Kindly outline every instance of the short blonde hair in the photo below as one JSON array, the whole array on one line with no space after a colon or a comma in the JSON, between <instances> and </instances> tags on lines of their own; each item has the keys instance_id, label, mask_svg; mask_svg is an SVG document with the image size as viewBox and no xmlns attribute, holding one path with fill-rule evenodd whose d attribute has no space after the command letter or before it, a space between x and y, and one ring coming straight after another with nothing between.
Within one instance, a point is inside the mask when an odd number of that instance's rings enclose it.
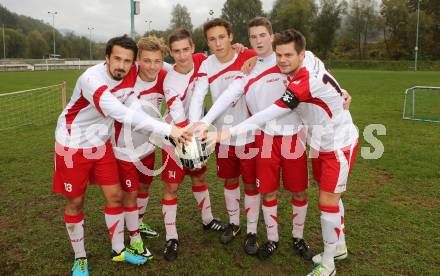
<instances>
[{"instance_id":1,"label":"short blonde hair","mask_svg":"<svg viewBox=\"0 0 440 276\"><path fill-rule=\"evenodd\" d=\"M168 50L168 49L164 42L162 38L159 38L155 36L150 36L146 37L140 38L137 44L138 50L138 56L140 56L143 50L144 51L160 51L164 58Z\"/></svg>"}]
</instances>

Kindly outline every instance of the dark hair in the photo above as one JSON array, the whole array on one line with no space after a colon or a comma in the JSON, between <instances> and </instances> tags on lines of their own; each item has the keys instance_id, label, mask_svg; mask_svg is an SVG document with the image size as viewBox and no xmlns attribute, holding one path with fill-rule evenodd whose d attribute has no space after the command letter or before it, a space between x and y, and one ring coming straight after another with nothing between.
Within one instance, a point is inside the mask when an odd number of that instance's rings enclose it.
<instances>
[{"instance_id":1,"label":"dark hair","mask_svg":"<svg viewBox=\"0 0 440 276\"><path fill-rule=\"evenodd\" d=\"M111 54L114 46L116 45L126 49L132 50L134 55L134 58L133 63L135 59L136 59L138 50L137 46L134 40L125 34L126 35L111 38L107 43L106 46L105 54L110 57Z\"/></svg>"},{"instance_id":2,"label":"dark hair","mask_svg":"<svg viewBox=\"0 0 440 276\"><path fill-rule=\"evenodd\" d=\"M251 19L248 24L248 31L251 27L255 27L262 26L266 28L268 30L269 34L273 34L273 31L271 22L265 17L256 17L252 19Z\"/></svg>"},{"instance_id":3,"label":"dark hair","mask_svg":"<svg viewBox=\"0 0 440 276\"><path fill-rule=\"evenodd\" d=\"M278 45L282 45L292 43L294 43L295 50L299 53L303 50L305 50L306 44L306 40L303 34L300 32L294 29L289 29L279 33L275 34L274 43L273 41L274 48Z\"/></svg>"},{"instance_id":4,"label":"dark hair","mask_svg":"<svg viewBox=\"0 0 440 276\"><path fill-rule=\"evenodd\" d=\"M231 25L229 22L222 18L216 18L206 22L203 26L203 30L204 32L205 38L207 38L206 35L208 30L214 27L220 26L225 28L227 32L228 35L231 35L232 32Z\"/></svg>"},{"instance_id":5,"label":"dark hair","mask_svg":"<svg viewBox=\"0 0 440 276\"><path fill-rule=\"evenodd\" d=\"M193 44L190 32L187 30L183 28L178 28L171 33L168 38L168 46L171 50L171 44L174 42L179 41L184 39L188 39L191 45Z\"/></svg>"}]
</instances>

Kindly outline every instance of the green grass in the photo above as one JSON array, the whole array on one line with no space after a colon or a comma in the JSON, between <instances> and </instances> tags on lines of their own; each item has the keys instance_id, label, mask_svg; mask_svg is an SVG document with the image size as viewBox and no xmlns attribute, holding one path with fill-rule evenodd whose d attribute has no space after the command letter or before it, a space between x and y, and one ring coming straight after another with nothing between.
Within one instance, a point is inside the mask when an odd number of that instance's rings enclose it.
<instances>
[{"instance_id":1,"label":"green grass","mask_svg":"<svg viewBox=\"0 0 440 276\"><path fill-rule=\"evenodd\" d=\"M346 229L350 258L337 264L338 274L363 275L389 274L412 275L421 274L436 275L440 274L440 238L439 232L440 210L439 174L440 154L440 124L401 120L403 92L406 88L416 85L440 86L440 72L406 72L335 70L334 73L338 80L353 96L351 112L361 134L359 154L347 191L344 196L346 211ZM3 232L0 236L0 275L12 274L67 275L72 264L73 255L62 218L64 198L52 194L52 178L54 131L55 122L42 126L32 125L0 132L0 228ZM162 185L159 179L154 179L146 220L161 232L161 238L147 241L148 246L155 256L154 261L142 267L135 267L125 264L115 264L110 261L110 246L103 216L103 199L97 187L92 186L88 189L85 210L86 249L89 255L89 267L92 275L131 275L135 273L166 274L186 274L275 275L286 274L303 275L313 266L300 260L291 249L290 201L287 195L282 195L279 201L280 233L280 249L271 260L264 262L245 255L242 246L244 234L227 247L220 244L218 234L203 232L200 223L200 218L188 179L180 186L177 224L180 242L179 259L169 264L163 259L164 233L160 202L162 191ZM67 81L70 91L80 71L58 71L54 72L0 73L0 92L32 88ZM322 249L316 185L311 179L309 193L309 211L306 223L305 235L315 253ZM362 148L371 147L361 135L368 124L383 124L386 128L386 136L376 136L383 143L385 151L381 158L372 161L362 158ZM223 220L227 219L224 203L222 182L214 174L214 159L210 159L208 177L214 214ZM261 215L258 231L261 243L265 238L265 231ZM431 105L438 111L439 103Z\"/></svg>"}]
</instances>

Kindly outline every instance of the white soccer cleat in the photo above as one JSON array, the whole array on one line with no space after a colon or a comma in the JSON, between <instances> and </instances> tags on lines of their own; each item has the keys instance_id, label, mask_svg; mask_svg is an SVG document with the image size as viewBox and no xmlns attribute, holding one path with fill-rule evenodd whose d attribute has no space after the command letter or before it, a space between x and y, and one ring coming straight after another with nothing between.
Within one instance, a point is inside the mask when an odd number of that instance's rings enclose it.
<instances>
[{"instance_id":1,"label":"white soccer cleat","mask_svg":"<svg viewBox=\"0 0 440 276\"><path fill-rule=\"evenodd\" d=\"M338 248L337 246L336 252L334 258L335 261L343 260L347 258L348 256L348 251L346 246L345 246L341 248ZM312 261L316 264L318 264L322 262L322 257L323 253L322 253L315 255L312 259Z\"/></svg>"}]
</instances>

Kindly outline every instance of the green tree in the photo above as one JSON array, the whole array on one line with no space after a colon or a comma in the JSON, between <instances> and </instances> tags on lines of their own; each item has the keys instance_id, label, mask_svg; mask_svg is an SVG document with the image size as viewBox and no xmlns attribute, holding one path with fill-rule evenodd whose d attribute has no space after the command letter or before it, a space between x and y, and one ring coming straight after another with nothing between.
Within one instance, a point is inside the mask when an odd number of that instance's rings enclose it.
<instances>
[{"instance_id":1,"label":"green tree","mask_svg":"<svg viewBox=\"0 0 440 276\"><path fill-rule=\"evenodd\" d=\"M5 35L6 53L6 57L9 58L24 58L26 54L27 48L27 44L26 37L20 32L12 29L6 28L5 29Z\"/></svg>"},{"instance_id":2,"label":"green tree","mask_svg":"<svg viewBox=\"0 0 440 276\"><path fill-rule=\"evenodd\" d=\"M200 25L199 27L195 28L192 34L192 39L195 45L196 50L194 51L203 53L209 50L204 34L202 25L201 27Z\"/></svg>"},{"instance_id":3,"label":"green tree","mask_svg":"<svg viewBox=\"0 0 440 276\"><path fill-rule=\"evenodd\" d=\"M170 25L171 30L173 30L179 28L184 28L189 31L192 31L193 27L190 14L186 6L178 4L176 4L173 8L171 16L172 17L171 22L171 27Z\"/></svg>"},{"instance_id":4,"label":"green tree","mask_svg":"<svg viewBox=\"0 0 440 276\"><path fill-rule=\"evenodd\" d=\"M312 24L315 17L316 11L316 6L313 0L299 0L295 1L289 0L276 0L273 8L270 14L270 18L275 32L279 32L286 29L290 28L294 28L302 32L310 41L311 30Z\"/></svg>"},{"instance_id":5,"label":"green tree","mask_svg":"<svg viewBox=\"0 0 440 276\"><path fill-rule=\"evenodd\" d=\"M352 0L350 4L347 19L347 23L348 27L346 30L351 38L357 49L357 56L360 60L364 58L368 55L367 45L370 39L377 36L378 30L378 23L379 15L376 9L376 4L375 0Z\"/></svg>"},{"instance_id":6,"label":"green tree","mask_svg":"<svg viewBox=\"0 0 440 276\"><path fill-rule=\"evenodd\" d=\"M337 37L337 32L340 26L342 15L347 5L345 1L339 2L338 4L338 0L321 0L318 14L314 22L312 27L314 38L314 48L319 56L325 60L328 56L329 52L332 48Z\"/></svg>"},{"instance_id":7,"label":"green tree","mask_svg":"<svg viewBox=\"0 0 440 276\"><path fill-rule=\"evenodd\" d=\"M227 0L224 5L222 11L222 17L231 23L232 28L232 32L234 36L234 41L239 42L243 44L248 44L248 38L247 23L252 19L257 16L264 16L264 13L262 9L262 4L260 0Z\"/></svg>"},{"instance_id":8,"label":"green tree","mask_svg":"<svg viewBox=\"0 0 440 276\"><path fill-rule=\"evenodd\" d=\"M49 50L49 46L39 31L32 31L34 32L30 32L27 36L27 57L32 58L39 59L44 57L44 56L48 54Z\"/></svg>"}]
</instances>

